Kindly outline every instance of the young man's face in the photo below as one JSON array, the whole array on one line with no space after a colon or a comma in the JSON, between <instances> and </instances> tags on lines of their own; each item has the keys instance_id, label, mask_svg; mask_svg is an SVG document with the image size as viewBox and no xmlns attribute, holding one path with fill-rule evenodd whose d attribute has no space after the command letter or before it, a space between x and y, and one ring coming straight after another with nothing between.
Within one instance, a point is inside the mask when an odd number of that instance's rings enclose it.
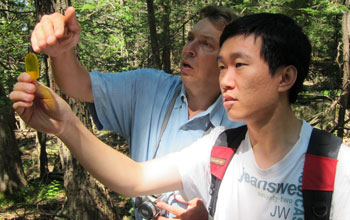
<instances>
[{"instance_id":1,"label":"young man's face","mask_svg":"<svg viewBox=\"0 0 350 220\"><path fill-rule=\"evenodd\" d=\"M244 121L248 123L252 121L269 120L273 113L278 103L278 87L280 80L280 75L277 70L274 76L271 76L268 65L265 60L261 57L260 52L262 40L259 36L256 40L254 35L245 36L240 35L227 39L222 46L218 59L218 63L220 70L220 86L224 102L224 106L227 112L229 119L237 121Z\"/></svg>"},{"instance_id":2,"label":"young man's face","mask_svg":"<svg viewBox=\"0 0 350 220\"><path fill-rule=\"evenodd\" d=\"M203 86L218 93L219 93L219 85L218 81L219 71L216 58L219 52L219 41L222 30L217 29L207 18L205 18L196 23L188 35L188 40L182 51L181 70L182 75L181 76L182 80L187 88L203 87Z\"/></svg>"}]
</instances>

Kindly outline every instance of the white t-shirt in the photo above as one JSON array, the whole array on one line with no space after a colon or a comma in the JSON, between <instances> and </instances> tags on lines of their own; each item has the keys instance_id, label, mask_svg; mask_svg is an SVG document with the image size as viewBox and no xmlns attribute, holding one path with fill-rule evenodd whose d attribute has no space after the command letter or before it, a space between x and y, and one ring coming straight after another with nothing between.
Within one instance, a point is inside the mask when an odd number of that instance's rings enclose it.
<instances>
[{"instance_id":1,"label":"white t-shirt","mask_svg":"<svg viewBox=\"0 0 350 220\"><path fill-rule=\"evenodd\" d=\"M302 182L302 174L305 156L311 134L312 128L309 124L304 121L300 134L300 138L288 154L280 161L268 169L261 169L257 166L249 139L248 132L239 147L227 169L219 190L218 199L214 219L220 220L229 219L247 220L276 219L282 219L295 220L304 219L303 201L301 188ZM210 134L202 138L191 146L172 156L177 166L182 179L185 194L187 200L197 197L201 197L208 208L210 200L209 190L211 181L210 166L210 153L217 137L225 128L219 127L213 130ZM350 147L342 144L339 154L331 211L331 219L336 220L350 220Z\"/></svg>"}]
</instances>

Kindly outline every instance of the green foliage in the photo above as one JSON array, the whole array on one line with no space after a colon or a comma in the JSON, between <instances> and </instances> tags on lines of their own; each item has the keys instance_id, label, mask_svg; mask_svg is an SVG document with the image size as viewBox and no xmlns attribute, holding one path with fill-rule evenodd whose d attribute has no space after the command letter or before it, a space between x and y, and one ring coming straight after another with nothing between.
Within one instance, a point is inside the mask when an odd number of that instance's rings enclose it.
<instances>
[{"instance_id":1,"label":"green foliage","mask_svg":"<svg viewBox=\"0 0 350 220\"><path fill-rule=\"evenodd\" d=\"M0 207L16 205L25 204L35 204L39 203L43 201L50 201L50 200L60 196L60 193L64 192L63 183L56 180L51 181L50 183L46 184L39 180L35 180L30 182L27 187L10 195L2 195L0 198Z\"/></svg>"},{"instance_id":2,"label":"green foliage","mask_svg":"<svg viewBox=\"0 0 350 220\"><path fill-rule=\"evenodd\" d=\"M5 115L9 113L10 112L11 104L12 102L6 97L0 97L0 115Z\"/></svg>"},{"instance_id":3,"label":"green foliage","mask_svg":"<svg viewBox=\"0 0 350 220\"><path fill-rule=\"evenodd\" d=\"M138 42L147 39L147 28L147 22L145 10L145 5L141 2L132 5L133 8L130 7L128 1L121 3L106 0L104 1L75 1L73 4L77 11L77 16L82 28L82 33L81 40L79 44L79 57L89 70L94 70L116 72L130 69L134 63L141 59L136 48Z\"/></svg>"},{"instance_id":4,"label":"green foliage","mask_svg":"<svg viewBox=\"0 0 350 220\"><path fill-rule=\"evenodd\" d=\"M41 190L38 195L38 198L48 200L53 198L54 197L58 196L60 192L64 189L61 182L57 181L58 180L53 180L51 183L46 186L42 187Z\"/></svg>"},{"instance_id":5,"label":"green foliage","mask_svg":"<svg viewBox=\"0 0 350 220\"><path fill-rule=\"evenodd\" d=\"M64 198L64 194L63 183L56 181L55 180L51 182L46 184L39 180L31 181L27 187L10 195L0 195L0 210L1 214L0 217L6 217L3 219L52 219L52 216L57 215L57 212L61 209Z\"/></svg>"},{"instance_id":6,"label":"green foliage","mask_svg":"<svg viewBox=\"0 0 350 220\"><path fill-rule=\"evenodd\" d=\"M152 56L151 52L146 2L130 0L121 1L105 0L77 0L72 2L77 11L77 16L82 28L82 34L78 49L80 61L91 71L98 70L105 72L117 72L137 68L148 67ZM310 80L322 78L324 82L332 82L320 86L320 90L327 86L331 89L338 89L342 70L335 62L338 44L341 39L341 15L348 10L345 6L337 1L319 0L265 0L253 1L249 0L231 1L220 1L222 5L233 9L241 15L262 12L284 13L293 17L304 27L313 45L313 63L310 74ZM30 50L30 33L34 26L33 1L18 1L11 2L7 11L1 11L0 28L1 39L0 44L1 50L5 52L0 54L0 82L9 94L18 74L24 70L23 61L24 54ZM177 72L182 48L185 43L186 35L190 28L198 18L198 10L206 5L208 1L192 0L187 1L171 0L154 0L157 29L160 51L162 51L166 43L170 45L172 62L172 68ZM170 36L165 43L162 39L164 33L163 24L164 6L170 6Z\"/></svg>"},{"instance_id":7,"label":"green foliage","mask_svg":"<svg viewBox=\"0 0 350 220\"><path fill-rule=\"evenodd\" d=\"M16 79L19 72L24 71L24 56L28 51L30 47L30 32L33 28L34 24L33 8L31 4L27 2L23 1L10 1L7 6L8 6L7 10L0 10L0 46L1 50L0 57L0 83L4 88L7 94L12 90L12 87Z\"/></svg>"}]
</instances>

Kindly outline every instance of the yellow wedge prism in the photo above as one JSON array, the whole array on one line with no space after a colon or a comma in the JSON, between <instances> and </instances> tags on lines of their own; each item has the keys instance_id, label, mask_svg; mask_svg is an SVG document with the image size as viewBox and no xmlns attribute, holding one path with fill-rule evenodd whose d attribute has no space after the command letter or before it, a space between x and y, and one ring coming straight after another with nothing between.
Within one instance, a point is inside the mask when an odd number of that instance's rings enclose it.
<instances>
[{"instance_id":1,"label":"yellow wedge prism","mask_svg":"<svg viewBox=\"0 0 350 220\"><path fill-rule=\"evenodd\" d=\"M37 56L33 53L27 53L25 57L25 71L30 75L32 79L37 79L39 76L39 67L38 60Z\"/></svg>"}]
</instances>

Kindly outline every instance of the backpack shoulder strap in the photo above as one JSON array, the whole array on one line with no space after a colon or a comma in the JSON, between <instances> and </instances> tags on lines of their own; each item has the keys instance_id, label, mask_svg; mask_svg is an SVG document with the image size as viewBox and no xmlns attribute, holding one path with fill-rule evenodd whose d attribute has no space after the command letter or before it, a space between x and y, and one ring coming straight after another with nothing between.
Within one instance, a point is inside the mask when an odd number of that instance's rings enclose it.
<instances>
[{"instance_id":1,"label":"backpack shoulder strap","mask_svg":"<svg viewBox=\"0 0 350 220\"><path fill-rule=\"evenodd\" d=\"M227 167L230 161L236 150L239 146L241 142L244 138L247 131L247 126L242 126L240 127L226 130L221 133L218 137L212 149L211 154L210 171L211 169L211 181L210 192L211 198L209 208L209 215L214 216L216 208L216 204L218 195L219 188Z\"/></svg>"},{"instance_id":2,"label":"backpack shoulder strap","mask_svg":"<svg viewBox=\"0 0 350 220\"><path fill-rule=\"evenodd\" d=\"M342 139L330 133L314 128L312 132L305 159L302 183L302 189L305 219L316 220L328 220L330 216L330 211L332 196L334 189L334 184L336 169L338 152L342 143Z\"/></svg>"}]
</instances>

